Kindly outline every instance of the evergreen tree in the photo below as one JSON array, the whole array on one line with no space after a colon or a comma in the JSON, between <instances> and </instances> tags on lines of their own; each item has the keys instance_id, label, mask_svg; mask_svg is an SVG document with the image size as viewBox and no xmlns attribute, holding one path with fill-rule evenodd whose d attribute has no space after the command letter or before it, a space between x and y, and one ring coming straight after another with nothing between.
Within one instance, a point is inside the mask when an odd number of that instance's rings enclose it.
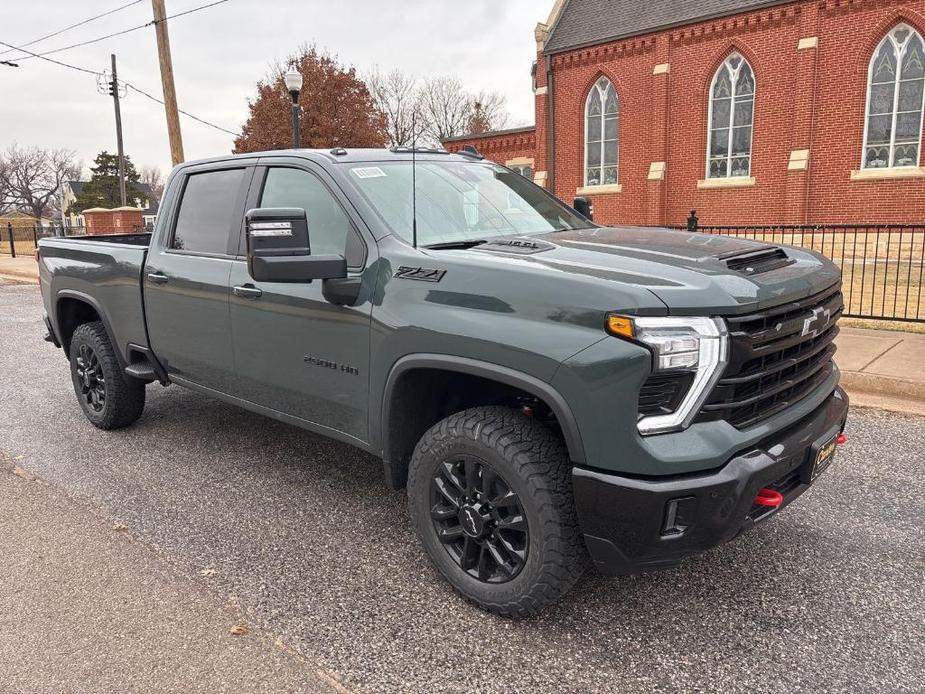
<instances>
[{"instance_id":1,"label":"evergreen tree","mask_svg":"<svg viewBox=\"0 0 925 694\"><path fill-rule=\"evenodd\" d=\"M84 184L83 188L68 212L79 213L86 209L98 207L113 208L121 206L119 175L118 156L104 151L98 155L94 161L95 166L90 167L91 177L89 181ZM129 157L125 155L126 204L133 205L135 197L144 197L138 189L135 184L139 183L139 175Z\"/></svg>"}]
</instances>

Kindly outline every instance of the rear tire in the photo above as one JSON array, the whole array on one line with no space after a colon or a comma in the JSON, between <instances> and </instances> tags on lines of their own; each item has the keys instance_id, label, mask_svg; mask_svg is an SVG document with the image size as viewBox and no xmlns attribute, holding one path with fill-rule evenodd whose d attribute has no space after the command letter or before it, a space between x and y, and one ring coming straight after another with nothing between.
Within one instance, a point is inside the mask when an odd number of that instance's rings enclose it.
<instances>
[{"instance_id":1,"label":"rear tire","mask_svg":"<svg viewBox=\"0 0 925 694\"><path fill-rule=\"evenodd\" d=\"M98 428L108 430L123 428L135 422L142 414L145 402L145 384L125 375L102 322L82 323L75 331L70 342L69 353L73 385L81 408L89 421Z\"/></svg>"},{"instance_id":2,"label":"rear tire","mask_svg":"<svg viewBox=\"0 0 925 694\"><path fill-rule=\"evenodd\" d=\"M433 426L420 440L410 461L408 485L410 513L423 546L439 572L469 601L500 616L530 616L564 595L579 578L586 563L586 554L579 530L571 488L571 463L561 438L545 426L513 409L502 407L478 407L454 414Z\"/></svg>"}]
</instances>

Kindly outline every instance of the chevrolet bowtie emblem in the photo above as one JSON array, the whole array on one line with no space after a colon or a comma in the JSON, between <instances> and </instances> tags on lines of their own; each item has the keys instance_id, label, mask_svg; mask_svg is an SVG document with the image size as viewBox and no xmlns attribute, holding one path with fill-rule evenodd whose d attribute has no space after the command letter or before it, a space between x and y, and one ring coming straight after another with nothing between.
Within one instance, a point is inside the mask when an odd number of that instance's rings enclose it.
<instances>
[{"instance_id":1,"label":"chevrolet bowtie emblem","mask_svg":"<svg viewBox=\"0 0 925 694\"><path fill-rule=\"evenodd\" d=\"M804 320L801 336L805 337L808 336L815 338L827 328L831 320L831 310L823 307L818 307L813 310L812 315Z\"/></svg>"}]
</instances>

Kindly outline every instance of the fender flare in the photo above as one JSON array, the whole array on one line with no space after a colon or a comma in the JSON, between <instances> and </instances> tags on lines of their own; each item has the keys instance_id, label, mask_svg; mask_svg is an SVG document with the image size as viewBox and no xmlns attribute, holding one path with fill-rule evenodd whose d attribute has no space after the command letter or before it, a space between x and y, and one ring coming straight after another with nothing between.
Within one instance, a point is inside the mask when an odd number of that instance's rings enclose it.
<instances>
[{"instance_id":1,"label":"fender flare","mask_svg":"<svg viewBox=\"0 0 925 694\"><path fill-rule=\"evenodd\" d=\"M510 368L487 362L450 355L419 353L403 356L394 363L386 381L381 410L380 426L383 458L388 459L389 443L389 421L393 389L400 378L405 372L415 369L435 369L457 372L484 378L518 388L543 400L551 409L559 422L571 461L582 465L586 460L583 444L575 416L563 396L548 383L528 374Z\"/></svg>"},{"instance_id":2,"label":"fender flare","mask_svg":"<svg viewBox=\"0 0 925 694\"><path fill-rule=\"evenodd\" d=\"M127 364L120 345L116 342L109 318L102 305L93 297L83 292L72 289L61 289L56 293L53 308L54 312L53 321L54 328L62 342L63 350L63 337L61 329L59 314L59 307L61 300L67 298L81 301L92 307L100 318L118 360L123 369ZM69 358L66 349L64 357Z\"/></svg>"}]
</instances>

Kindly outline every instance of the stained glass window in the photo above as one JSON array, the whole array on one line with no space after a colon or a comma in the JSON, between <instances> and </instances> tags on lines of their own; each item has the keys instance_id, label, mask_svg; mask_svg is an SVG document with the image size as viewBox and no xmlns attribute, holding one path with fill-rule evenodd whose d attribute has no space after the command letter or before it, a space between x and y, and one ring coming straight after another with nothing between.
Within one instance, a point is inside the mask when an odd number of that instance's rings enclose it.
<instances>
[{"instance_id":1,"label":"stained glass window","mask_svg":"<svg viewBox=\"0 0 925 694\"><path fill-rule=\"evenodd\" d=\"M585 185L589 186L617 184L618 180L619 124L619 101L613 84L607 78L601 77L592 88L586 103L585 160Z\"/></svg>"},{"instance_id":2,"label":"stained glass window","mask_svg":"<svg viewBox=\"0 0 925 694\"><path fill-rule=\"evenodd\" d=\"M733 53L724 61L715 74L711 88L708 134L707 178L746 177L750 176L755 88L753 71L747 61L739 53Z\"/></svg>"},{"instance_id":3,"label":"stained glass window","mask_svg":"<svg viewBox=\"0 0 925 694\"><path fill-rule=\"evenodd\" d=\"M880 168L918 166L920 159L923 101L925 97L925 42L920 34L907 25L901 24L893 29L875 49L870 62L864 149L862 168Z\"/></svg>"}]
</instances>

